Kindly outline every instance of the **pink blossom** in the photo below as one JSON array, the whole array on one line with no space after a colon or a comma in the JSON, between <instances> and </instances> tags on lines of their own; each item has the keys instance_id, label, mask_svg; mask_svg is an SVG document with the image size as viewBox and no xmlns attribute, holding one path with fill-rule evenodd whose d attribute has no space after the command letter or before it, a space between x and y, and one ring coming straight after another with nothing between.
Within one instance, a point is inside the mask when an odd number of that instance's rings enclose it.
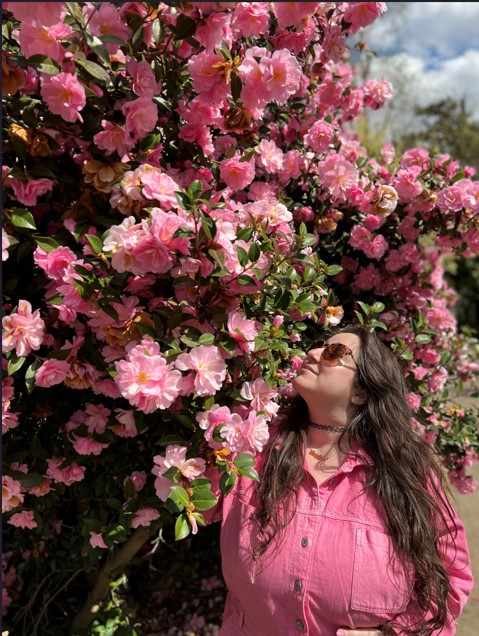
<instances>
[{"instance_id":1,"label":"pink blossom","mask_svg":"<svg viewBox=\"0 0 479 636\"><path fill-rule=\"evenodd\" d=\"M46 476L52 478L55 483L62 483L69 486L76 482L84 480L84 475L86 468L75 463L70 463L66 466L62 467L66 460L55 457L47 460L48 467L46 471Z\"/></svg>"},{"instance_id":2,"label":"pink blossom","mask_svg":"<svg viewBox=\"0 0 479 636\"><path fill-rule=\"evenodd\" d=\"M120 13L113 3L103 2L96 5L87 2L83 8L83 12L88 22L88 28L91 33L99 37L104 36L113 36L127 42L131 36L131 30L128 25L123 22ZM113 43L105 42L105 45L111 55L117 53L119 48L118 43Z\"/></svg>"},{"instance_id":3,"label":"pink blossom","mask_svg":"<svg viewBox=\"0 0 479 636\"><path fill-rule=\"evenodd\" d=\"M90 434L94 433L98 433L100 434L104 432L108 422L108 418L111 413L109 409L100 404L88 403L85 408L85 414L86 416L85 423Z\"/></svg>"},{"instance_id":4,"label":"pink blossom","mask_svg":"<svg viewBox=\"0 0 479 636\"><path fill-rule=\"evenodd\" d=\"M45 361L37 370L35 376L35 385L41 387L50 387L54 385L62 383L65 379L70 369L70 363L65 360L60 360L52 358Z\"/></svg>"},{"instance_id":5,"label":"pink blossom","mask_svg":"<svg viewBox=\"0 0 479 636\"><path fill-rule=\"evenodd\" d=\"M401 158L399 166L401 169L405 169L409 168L413 166L420 168L421 172L429 169L431 160L428 150L424 148L420 148L416 147L405 151Z\"/></svg>"},{"instance_id":6,"label":"pink blossom","mask_svg":"<svg viewBox=\"0 0 479 636\"><path fill-rule=\"evenodd\" d=\"M91 547L96 548L108 549L108 547L105 543L101 533L93 532L95 531L90 531L90 540L89 540Z\"/></svg>"},{"instance_id":7,"label":"pink blossom","mask_svg":"<svg viewBox=\"0 0 479 636\"><path fill-rule=\"evenodd\" d=\"M318 153L325 152L329 147L333 140L334 132L334 128L327 122L319 120L315 122L305 135L304 138L305 145L309 146L313 151Z\"/></svg>"},{"instance_id":8,"label":"pink blossom","mask_svg":"<svg viewBox=\"0 0 479 636\"><path fill-rule=\"evenodd\" d=\"M365 27L372 23L379 16L387 11L387 3L383 2L350 2L346 4L343 18L346 23L350 23L351 25L348 29L348 33L355 33L360 29Z\"/></svg>"},{"instance_id":9,"label":"pink blossom","mask_svg":"<svg viewBox=\"0 0 479 636\"><path fill-rule=\"evenodd\" d=\"M2 475L2 513L8 512L22 504L25 496L21 493L21 484L7 475Z\"/></svg>"},{"instance_id":10,"label":"pink blossom","mask_svg":"<svg viewBox=\"0 0 479 636\"><path fill-rule=\"evenodd\" d=\"M385 103L391 100L393 95L393 88L391 84L388 80L383 79L381 80L367 80L365 83L363 88L364 92L364 103L374 110L380 108Z\"/></svg>"},{"instance_id":11,"label":"pink blossom","mask_svg":"<svg viewBox=\"0 0 479 636\"><path fill-rule=\"evenodd\" d=\"M254 351L254 340L258 333L258 325L256 321L247 319L244 315L239 312L234 311L229 313L228 316L227 326L230 336L234 338L238 344L238 346L241 351L250 352Z\"/></svg>"},{"instance_id":12,"label":"pink blossom","mask_svg":"<svg viewBox=\"0 0 479 636\"><path fill-rule=\"evenodd\" d=\"M416 181L421 172L421 168L417 166L413 166L406 169L400 169L397 171L396 176L392 184L399 196L401 202L406 203L422 192L423 188L421 184Z\"/></svg>"},{"instance_id":13,"label":"pink blossom","mask_svg":"<svg viewBox=\"0 0 479 636\"><path fill-rule=\"evenodd\" d=\"M341 200L345 200L347 195L348 190L357 185L359 175L356 167L344 158L341 154L337 153L331 152L318 165L318 174L324 187L329 191L331 195Z\"/></svg>"},{"instance_id":14,"label":"pink blossom","mask_svg":"<svg viewBox=\"0 0 479 636\"><path fill-rule=\"evenodd\" d=\"M208 16L205 22L198 27L195 34L195 39L204 47L207 52L211 52L222 44L223 40L230 49L233 41L233 35L231 27L231 15L224 13L213 13Z\"/></svg>"},{"instance_id":15,"label":"pink blossom","mask_svg":"<svg viewBox=\"0 0 479 636\"><path fill-rule=\"evenodd\" d=\"M196 55L192 56L188 62L188 69L193 82L194 89L197 93L202 95L203 101L208 101L215 104L222 101L228 93L228 90L223 77L219 68L214 66L225 62L220 55L206 51Z\"/></svg>"},{"instance_id":16,"label":"pink blossom","mask_svg":"<svg viewBox=\"0 0 479 636\"><path fill-rule=\"evenodd\" d=\"M128 352L126 359L115 363L116 368L118 373L115 380L123 396L134 406L146 413L150 413L158 409L164 409L169 407L179 394L178 384L182 375L174 369L173 364L167 364L166 360L161 356L158 344L144 339L141 344L134 347Z\"/></svg>"},{"instance_id":17,"label":"pink blossom","mask_svg":"<svg viewBox=\"0 0 479 636\"><path fill-rule=\"evenodd\" d=\"M38 350L43 342L44 336L45 324L40 315L39 308L32 313L32 306L27 300L19 300L17 312L4 317L2 321L3 329L2 343L4 351L10 351L15 350L18 356L26 356L33 350Z\"/></svg>"},{"instance_id":18,"label":"pink blossom","mask_svg":"<svg viewBox=\"0 0 479 636\"><path fill-rule=\"evenodd\" d=\"M61 64L65 56L65 50L58 40L69 38L72 33L71 26L61 23L59 23L48 27L46 26L23 24L19 33L18 40L22 51L26 58L36 55L46 55Z\"/></svg>"},{"instance_id":19,"label":"pink blossom","mask_svg":"<svg viewBox=\"0 0 479 636\"><path fill-rule=\"evenodd\" d=\"M159 94L161 91L162 86L161 82L157 82L151 66L147 62L130 60L126 65L126 71L132 78L132 89L135 94L140 97L152 97Z\"/></svg>"},{"instance_id":20,"label":"pink blossom","mask_svg":"<svg viewBox=\"0 0 479 636\"><path fill-rule=\"evenodd\" d=\"M269 428L266 419L262 416L257 415L254 411L251 411L246 419L243 423L246 430L246 437L252 450L261 453L269 438Z\"/></svg>"},{"instance_id":21,"label":"pink blossom","mask_svg":"<svg viewBox=\"0 0 479 636\"><path fill-rule=\"evenodd\" d=\"M238 2L232 15L232 25L234 29L238 29L244 38L248 38L252 36L259 36L267 32L269 25L269 8L267 3L259 2Z\"/></svg>"},{"instance_id":22,"label":"pink blossom","mask_svg":"<svg viewBox=\"0 0 479 636\"><path fill-rule=\"evenodd\" d=\"M156 200L166 211L178 205L174 193L182 189L177 182L165 173L152 170L143 174L140 179L143 188L142 193L145 198L152 200Z\"/></svg>"},{"instance_id":23,"label":"pink blossom","mask_svg":"<svg viewBox=\"0 0 479 636\"><path fill-rule=\"evenodd\" d=\"M2 2L3 8L12 12L16 19L24 24L42 26L50 26L62 21L65 15L66 9L63 2L45 2L39 3L33 2Z\"/></svg>"},{"instance_id":24,"label":"pink blossom","mask_svg":"<svg viewBox=\"0 0 479 636\"><path fill-rule=\"evenodd\" d=\"M230 421L224 425L221 431L221 435L225 441L229 450L233 452L250 452L256 450L260 453L269 438L269 430L265 418L257 415L254 411L251 411L246 420L242 420L238 414L234 414Z\"/></svg>"},{"instance_id":25,"label":"pink blossom","mask_svg":"<svg viewBox=\"0 0 479 636\"><path fill-rule=\"evenodd\" d=\"M243 100L245 107L254 112L257 109L261 109L266 105L270 98L266 89L263 76L264 68L255 58L249 48L238 70L242 82L241 99ZM261 114L257 111L257 115Z\"/></svg>"},{"instance_id":26,"label":"pink blossom","mask_svg":"<svg viewBox=\"0 0 479 636\"><path fill-rule=\"evenodd\" d=\"M278 21L279 27L295 27L299 29L306 24L306 20L315 13L320 4L321 3L309 2L272 2L272 9Z\"/></svg>"},{"instance_id":27,"label":"pink blossom","mask_svg":"<svg viewBox=\"0 0 479 636\"><path fill-rule=\"evenodd\" d=\"M186 447L178 445L169 445L166 449L164 457L160 455L154 456L153 460L156 465L152 469L152 473L157 476L154 485L158 496L162 501L166 501L174 484L172 481L161 476L171 467L176 467L186 479L191 480L203 474L206 468L205 461L201 458L196 458L186 459Z\"/></svg>"},{"instance_id":28,"label":"pink blossom","mask_svg":"<svg viewBox=\"0 0 479 636\"><path fill-rule=\"evenodd\" d=\"M199 425L199 427L205 431L204 436L209 446L215 449L220 449L225 445L224 442L217 442L213 437L217 428L221 425L231 421L232 419L237 418L241 419L240 415L234 414L232 415L228 407L215 404L208 410L197 414L196 419Z\"/></svg>"},{"instance_id":29,"label":"pink blossom","mask_svg":"<svg viewBox=\"0 0 479 636\"><path fill-rule=\"evenodd\" d=\"M255 163L253 158L247 161L241 161L238 153L236 153L234 157L221 161L220 166L220 175L223 182L234 191L240 191L247 187L253 181L255 174Z\"/></svg>"},{"instance_id":30,"label":"pink blossom","mask_svg":"<svg viewBox=\"0 0 479 636\"><path fill-rule=\"evenodd\" d=\"M6 261L8 259L9 255L8 248L17 241L16 240L5 232L4 228L2 226L2 261Z\"/></svg>"},{"instance_id":31,"label":"pink blossom","mask_svg":"<svg viewBox=\"0 0 479 636\"><path fill-rule=\"evenodd\" d=\"M34 179L30 179L25 182L18 179L9 177L5 182L5 186L13 189L15 197L19 202L27 206L32 206L36 205L38 197L52 190L54 184L51 180L46 178Z\"/></svg>"},{"instance_id":32,"label":"pink blossom","mask_svg":"<svg viewBox=\"0 0 479 636\"><path fill-rule=\"evenodd\" d=\"M102 119L101 124L103 130L95 135L94 134L93 141L99 149L104 150L106 155L110 155L115 152L122 158L126 155L129 150L134 146L135 142L127 137L125 130L116 124Z\"/></svg>"},{"instance_id":33,"label":"pink blossom","mask_svg":"<svg viewBox=\"0 0 479 636\"><path fill-rule=\"evenodd\" d=\"M66 121L71 122L78 120L82 122L83 120L80 114L86 103L86 97L84 88L75 75L68 73L61 72L56 75L44 75L42 79L41 94L43 99L52 113L59 115Z\"/></svg>"},{"instance_id":34,"label":"pink blossom","mask_svg":"<svg viewBox=\"0 0 479 636\"><path fill-rule=\"evenodd\" d=\"M220 389L225 378L227 369L226 364L218 348L212 345L201 345L194 348L188 353L183 353L178 356L175 361L176 368L182 371L192 371L194 375L194 389L198 395L202 396L213 395Z\"/></svg>"},{"instance_id":35,"label":"pink blossom","mask_svg":"<svg viewBox=\"0 0 479 636\"><path fill-rule=\"evenodd\" d=\"M34 519L34 515L33 511L29 510L23 510L22 512L16 513L12 515L8 522L10 524L16 527L31 529L37 527L37 523Z\"/></svg>"},{"instance_id":36,"label":"pink blossom","mask_svg":"<svg viewBox=\"0 0 479 636\"><path fill-rule=\"evenodd\" d=\"M135 437L138 433L133 410L127 410L119 408L115 409L116 419L118 423L111 426L111 430L120 437Z\"/></svg>"},{"instance_id":37,"label":"pink blossom","mask_svg":"<svg viewBox=\"0 0 479 636\"><path fill-rule=\"evenodd\" d=\"M136 493L140 492L146 484L147 479L147 475L145 471L133 471L130 475L125 478L124 482L125 486L129 481L133 484L135 492Z\"/></svg>"},{"instance_id":38,"label":"pink blossom","mask_svg":"<svg viewBox=\"0 0 479 636\"><path fill-rule=\"evenodd\" d=\"M445 214L452 212L458 212L462 210L464 206L463 201L463 194L461 189L457 186L450 186L438 192L437 205L440 211Z\"/></svg>"},{"instance_id":39,"label":"pink blossom","mask_svg":"<svg viewBox=\"0 0 479 636\"><path fill-rule=\"evenodd\" d=\"M287 49L282 49L274 52L272 57L262 58L261 63L263 70L263 80L268 96L268 102L273 100L279 103L284 102L299 89L302 76L302 71L298 61Z\"/></svg>"},{"instance_id":40,"label":"pink blossom","mask_svg":"<svg viewBox=\"0 0 479 636\"><path fill-rule=\"evenodd\" d=\"M281 170L283 162L283 151L277 147L274 141L270 141L263 139L257 147L256 151L257 153L257 163L266 170L267 173L274 174Z\"/></svg>"},{"instance_id":41,"label":"pink blossom","mask_svg":"<svg viewBox=\"0 0 479 636\"><path fill-rule=\"evenodd\" d=\"M464 470L462 469L460 470L452 470L448 472L448 477L450 481L461 494L469 494L475 491L477 487L477 482L470 476L465 474Z\"/></svg>"},{"instance_id":42,"label":"pink blossom","mask_svg":"<svg viewBox=\"0 0 479 636\"><path fill-rule=\"evenodd\" d=\"M62 280L66 269L69 264L76 260L77 257L71 249L65 246L60 246L48 252L44 251L41 247L37 246L33 254L35 263L39 267L43 269L49 278L58 281Z\"/></svg>"},{"instance_id":43,"label":"pink blossom","mask_svg":"<svg viewBox=\"0 0 479 636\"><path fill-rule=\"evenodd\" d=\"M251 408L258 412L263 411L269 419L270 419L276 415L279 409L279 404L273 401L278 397L277 391L272 389L263 379L258 378L251 382L245 382L241 389L240 394L245 400L249 400Z\"/></svg>"},{"instance_id":44,"label":"pink blossom","mask_svg":"<svg viewBox=\"0 0 479 636\"><path fill-rule=\"evenodd\" d=\"M158 112L156 104L152 101L151 97L144 96L131 101L126 102L122 107L122 111L126 118L125 125L125 138L135 142L142 139L155 128L158 118Z\"/></svg>"},{"instance_id":45,"label":"pink blossom","mask_svg":"<svg viewBox=\"0 0 479 636\"><path fill-rule=\"evenodd\" d=\"M369 258L380 259L382 258L388 248L388 243L384 236L380 234L376 234L372 240L363 246L362 250Z\"/></svg>"},{"instance_id":46,"label":"pink blossom","mask_svg":"<svg viewBox=\"0 0 479 636\"><path fill-rule=\"evenodd\" d=\"M150 526L151 522L159 518L160 514L159 511L151 507L140 507L135 513L132 519L131 524L131 528L137 528L140 526Z\"/></svg>"},{"instance_id":47,"label":"pink blossom","mask_svg":"<svg viewBox=\"0 0 479 636\"><path fill-rule=\"evenodd\" d=\"M80 455L93 455L97 456L101 454L104 449L108 447L108 444L102 443L96 440L90 436L82 436L72 435L72 445L76 452Z\"/></svg>"}]
</instances>

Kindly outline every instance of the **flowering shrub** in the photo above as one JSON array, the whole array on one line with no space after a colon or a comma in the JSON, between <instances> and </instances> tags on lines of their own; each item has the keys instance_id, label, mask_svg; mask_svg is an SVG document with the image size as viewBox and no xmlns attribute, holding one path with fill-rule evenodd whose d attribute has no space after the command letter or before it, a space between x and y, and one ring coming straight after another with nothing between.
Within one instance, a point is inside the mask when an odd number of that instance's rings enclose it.
<instances>
[{"instance_id":1,"label":"flowering shrub","mask_svg":"<svg viewBox=\"0 0 479 636\"><path fill-rule=\"evenodd\" d=\"M404 363L417 430L438 447L453 483L466 492L474 488L464 469L477 459L478 437L470 412L443 407L446 384L467 383L477 371L477 341L459 334L453 312L455 295L443 276L442 257L446 254L478 255L479 186L471 168L416 147L399 157L388 144L378 158L368 156L349 125L367 108L378 108L393 96L388 81L369 81L360 87L348 59L347 38L385 12L385 3L122 3L8 3L3 3L4 209L2 252L5 273L3 335L3 511L11 549L4 557L4 610L16 630L21 624L30 635L48 615L55 594L72 586L83 571L94 575L91 605L105 597L105 583L155 532L174 523L177 540L197 531L216 499L210 487L216 471L222 491L228 494L240 474L256 479L253 454L268 441L268 424L291 395L290 380L317 329L328 330L346 321L358 321L378 330ZM84 628L92 617L88 602L74 621L74 630ZM42 610L33 623L29 614L35 601ZM34 598L26 610L22 594Z\"/></svg>"}]
</instances>

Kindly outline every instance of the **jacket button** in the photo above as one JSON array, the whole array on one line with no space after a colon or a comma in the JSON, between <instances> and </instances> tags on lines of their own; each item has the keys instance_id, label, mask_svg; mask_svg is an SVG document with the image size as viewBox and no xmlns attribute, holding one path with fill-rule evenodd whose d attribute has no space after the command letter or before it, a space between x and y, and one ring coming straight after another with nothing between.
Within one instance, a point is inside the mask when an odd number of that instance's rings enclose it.
<instances>
[{"instance_id":1,"label":"jacket button","mask_svg":"<svg viewBox=\"0 0 479 636\"><path fill-rule=\"evenodd\" d=\"M300 592L302 589L302 584L301 580L295 580L294 585L294 589L296 592Z\"/></svg>"},{"instance_id":2,"label":"jacket button","mask_svg":"<svg viewBox=\"0 0 479 636\"><path fill-rule=\"evenodd\" d=\"M304 624L302 620L298 619L297 619L295 623L296 628L299 632L300 631L304 630Z\"/></svg>"},{"instance_id":3,"label":"jacket button","mask_svg":"<svg viewBox=\"0 0 479 636\"><path fill-rule=\"evenodd\" d=\"M301 540L301 546L303 547L307 547L309 542L308 539L308 537L303 537Z\"/></svg>"}]
</instances>

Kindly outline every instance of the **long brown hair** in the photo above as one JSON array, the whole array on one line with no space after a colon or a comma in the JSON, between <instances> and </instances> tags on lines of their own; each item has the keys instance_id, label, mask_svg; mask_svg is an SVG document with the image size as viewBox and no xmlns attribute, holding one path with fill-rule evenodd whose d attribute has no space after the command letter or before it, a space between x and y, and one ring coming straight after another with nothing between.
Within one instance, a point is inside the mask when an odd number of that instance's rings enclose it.
<instances>
[{"instance_id":1,"label":"long brown hair","mask_svg":"<svg viewBox=\"0 0 479 636\"><path fill-rule=\"evenodd\" d=\"M343 328L338 333L351 333L358 336L361 343L360 352L355 358L357 362L356 385L367 392L367 401L358 408L345 432L353 447L355 442L371 456L374 465L369 468L365 488L373 487L384 507L392 537L399 556L414 567L413 600L417 607L419 616L430 612L430 619L421 619L410 629L401 626L402 632L419 636L428 636L445 624L447 616L447 601L450 590L448 575L442 560L439 545L440 537L453 541L456 533L452 509L445 494L447 488L442 471L433 450L411 427L411 412L408 401L408 389L400 363L391 349L366 327L353 325ZM260 527L260 542L254 556L259 559L276 536L281 537L281 533L295 514L298 487L304 476L304 453L308 423L308 409L305 401L299 395L293 399L278 432L269 443L257 488L258 509L254 517ZM392 623L382 628L384 633L394 633Z\"/></svg>"}]
</instances>

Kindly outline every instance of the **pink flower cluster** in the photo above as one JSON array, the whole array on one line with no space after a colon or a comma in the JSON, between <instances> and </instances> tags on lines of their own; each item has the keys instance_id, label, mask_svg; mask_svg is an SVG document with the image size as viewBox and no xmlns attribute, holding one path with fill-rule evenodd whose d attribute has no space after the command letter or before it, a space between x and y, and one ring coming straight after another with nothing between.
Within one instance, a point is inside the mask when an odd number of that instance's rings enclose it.
<instances>
[{"instance_id":1,"label":"pink flower cluster","mask_svg":"<svg viewBox=\"0 0 479 636\"><path fill-rule=\"evenodd\" d=\"M168 364L161 354L159 345L149 338L145 337L139 345L135 346L128 351L126 359L115 362L117 373L115 381L123 397L127 399L131 405L146 413L150 413L158 409L167 409L179 395L180 387L181 373L175 369L172 363Z\"/></svg>"}]
</instances>

